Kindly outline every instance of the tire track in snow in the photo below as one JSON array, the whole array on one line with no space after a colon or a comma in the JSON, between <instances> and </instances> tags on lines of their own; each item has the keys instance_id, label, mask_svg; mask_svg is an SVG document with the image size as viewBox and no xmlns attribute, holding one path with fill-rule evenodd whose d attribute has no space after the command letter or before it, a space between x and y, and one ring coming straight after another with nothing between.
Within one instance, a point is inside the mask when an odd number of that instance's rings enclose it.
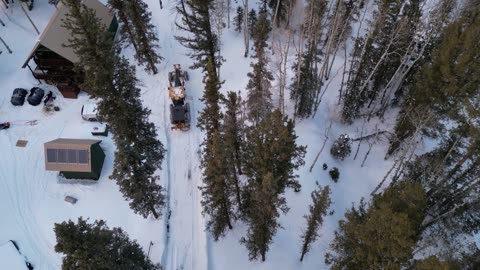
<instances>
[{"instance_id":1,"label":"tire track in snow","mask_svg":"<svg viewBox=\"0 0 480 270\"><path fill-rule=\"evenodd\" d=\"M196 154L199 148L198 139L200 132L196 127L196 117L195 105L203 90L203 84L201 80L201 76L197 76L196 71L187 70L192 75L186 85L186 95L193 97L188 100L191 107L191 129L185 133L179 130L170 130L170 115L169 106L171 101L168 97L167 88L168 84L167 80L161 80L161 84L157 86L163 96L158 98L159 106L163 106L163 114L165 143L167 151L166 157L166 209L164 217L166 229L165 245L161 259L162 266L167 270L208 270L207 241L204 218L201 213L199 188L200 183L199 160ZM176 5L175 1L164 2L164 7L161 11L157 0L146 0L152 14L152 22L157 28L161 43L161 54L165 59L162 64L167 63L167 68L158 70L166 78L174 63L180 63L185 70L192 64L187 55L188 51L173 37L184 33L176 33L175 21L180 19L175 9Z\"/></svg>"}]
</instances>

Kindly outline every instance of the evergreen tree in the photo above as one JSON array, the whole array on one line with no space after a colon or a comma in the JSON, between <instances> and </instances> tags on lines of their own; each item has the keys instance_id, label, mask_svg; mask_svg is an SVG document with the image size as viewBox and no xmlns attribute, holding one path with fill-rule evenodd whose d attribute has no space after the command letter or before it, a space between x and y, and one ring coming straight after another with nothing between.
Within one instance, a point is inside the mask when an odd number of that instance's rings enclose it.
<instances>
[{"instance_id":1,"label":"evergreen tree","mask_svg":"<svg viewBox=\"0 0 480 270\"><path fill-rule=\"evenodd\" d=\"M336 159L342 160L342 161L351 154L351 146L352 142L350 138L347 134L341 134L335 141L332 146L330 150L331 155Z\"/></svg>"},{"instance_id":2,"label":"evergreen tree","mask_svg":"<svg viewBox=\"0 0 480 270\"><path fill-rule=\"evenodd\" d=\"M271 81L273 80L273 76L267 66L269 60L266 53L267 41L270 30L270 25L265 13L260 13L258 22L253 33L254 37L255 57L258 61L250 66L254 69L246 75L250 78L247 84L248 97L247 100L249 118L254 123L259 123L272 108L271 93Z\"/></svg>"},{"instance_id":3,"label":"evergreen tree","mask_svg":"<svg viewBox=\"0 0 480 270\"><path fill-rule=\"evenodd\" d=\"M158 139L154 124L148 121L150 110L143 108L140 98L140 89L136 86L135 69L125 58L120 58L115 65L114 81L114 94L108 97L100 105L99 109L109 115L109 123L113 131L113 138L117 146L115 154L114 169L110 178L116 181L125 198L130 201L130 207L145 218L151 213L156 218L160 217L156 210L164 205L164 197L161 186L157 184L159 177L155 174L156 170L161 168L165 150L162 144Z\"/></svg>"},{"instance_id":4,"label":"evergreen tree","mask_svg":"<svg viewBox=\"0 0 480 270\"><path fill-rule=\"evenodd\" d=\"M213 64L216 70L220 64L220 62L215 61L219 48L218 37L213 33L210 18L210 11L213 4L213 0L180 0L180 3L177 7L177 12L182 15L181 23L176 23L177 27L181 30L188 32L191 36L176 36L176 38L183 46L192 50L190 55L195 61L191 68L196 69L201 68L203 72L208 72L208 65L209 61L213 61ZM218 77L217 75L210 74L207 76Z\"/></svg>"},{"instance_id":5,"label":"evergreen tree","mask_svg":"<svg viewBox=\"0 0 480 270\"><path fill-rule=\"evenodd\" d=\"M55 251L64 254L62 265L62 270L83 270L100 269L123 270L157 270L161 269L160 265L153 264L150 259L146 256L138 243L129 239L127 234L120 228L109 229L104 220L98 220L90 224L85 220L80 217L76 223L70 220L68 222L56 223L54 226L54 230L57 240L55 247Z\"/></svg>"},{"instance_id":6,"label":"evergreen tree","mask_svg":"<svg viewBox=\"0 0 480 270\"><path fill-rule=\"evenodd\" d=\"M336 183L337 183L340 175L340 173L337 167L333 167L333 168L329 170L329 174L332 180Z\"/></svg>"},{"instance_id":7,"label":"evergreen tree","mask_svg":"<svg viewBox=\"0 0 480 270\"><path fill-rule=\"evenodd\" d=\"M249 181L262 181L262 177L268 173L272 173L274 186L278 194L283 194L286 188L293 188L298 191L301 187L296 178L294 171L304 164L304 156L307 149L303 146L297 146L296 141L297 137L295 133L293 121L283 116L279 110L276 110L267 114L265 118L258 125L246 129L246 138L244 154L244 172Z\"/></svg>"},{"instance_id":8,"label":"evergreen tree","mask_svg":"<svg viewBox=\"0 0 480 270\"><path fill-rule=\"evenodd\" d=\"M246 213L246 222L248 225L247 236L242 238L240 242L246 246L248 250L250 260L255 260L260 257L262 261L265 261L268 250L273 238L277 231L282 226L277 222L281 212L285 214L288 210L285 199L277 194L275 181L271 172L267 174L257 178L255 182L249 182L246 192L250 193L250 198L249 207Z\"/></svg>"},{"instance_id":9,"label":"evergreen tree","mask_svg":"<svg viewBox=\"0 0 480 270\"><path fill-rule=\"evenodd\" d=\"M425 135L437 139L438 145L434 150L418 157L407 166L402 180L420 182L427 191L428 206L427 211L428 215L422 228L431 237L446 239L454 244L460 236L480 231L480 199L478 194L480 167L480 111L476 105L480 97L480 81L471 79L480 77L480 67L478 61L471 61L480 57L478 48L479 40L480 5L474 5L462 11L458 19L447 26L443 35L442 41L432 54L431 63L427 63L422 66L410 94L405 114L407 118L398 122L396 131L406 138L413 136L412 127L416 128L420 117L411 117L411 112L421 110L432 119L422 126Z\"/></svg>"},{"instance_id":10,"label":"evergreen tree","mask_svg":"<svg viewBox=\"0 0 480 270\"><path fill-rule=\"evenodd\" d=\"M234 28L236 32L240 33L242 30L243 23L244 19L244 10L242 6L238 6L236 11L236 15L234 18Z\"/></svg>"},{"instance_id":11,"label":"evergreen tree","mask_svg":"<svg viewBox=\"0 0 480 270\"><path fill-rule=\"evenodd\" d=\"M108 0L108 4L112 9L116 10L116 16L120 23L120 34L122 38L122 43L127 41L132 44L136 52L138 49L137 41L135 38L135 32L134 34L135 29L134 29L130 12L128 8L128 4L121 0Z\"/></svg>"},{"instance_id":12,"label":"evergreen tree","mask_svg":"<svg viewBox=\"0 0 480 270\"><path fill-rule=\"evenodd\" d=\"M207 223L207 228L212 234L215 241L219 239L219 237L224 235L227 228L232 230L233 206L231 199L233 190L229 186L227 175L229 175L224 148L224 144L219 130L217 130L213 133L211 141L206 142L212 144L205 147L210 150L209 152L204 154L202 161L203 173L203 180L204 186L201 187L202 195L202 204L204 213L209 214L210 219Z\"/></svg>"},{"instance_id":13,"label":"evergreen tree","mask_svg":"<svg viewBox=\"0 0 480 270\"><path fill-rule=\"evenodd\" d=\"M123 1L119 0L109 0L108 2L111 7L117 11L117 14L121 24L120 30L122 35L130 41L135 49L135 59L142 65L146 65L145 70L152 72L153 74L157 74L158 70L156 66L163 59L157 52L159 48L158 43L158 39L156 35L154 26L151 22L151 12L149 12L147 4L140 0Z\"/></svg>"},{"instance_id":14,"label":"evergreen tree","mask_svg":"<svg viewBox=\"0 0 480 270\"><path fill-rule=\"evenodd\" d=\"M347 83L347 89L344 98L344 106L342 114L343 120L347 123L351 123L354 119L359 117L362 108L366 105L371 106L378 96L380 90L385 86L396 71L401 62L401 58L408 47L415 33L415 25L418 20L420 13L420 1L380 0L375 1L379 11L374 12L374 19L366 36L356 41L355 48L352 55L353 64L350 71L351 75Z\"/></svg>"},{"instance_id":15,"label":"evergreen tree","mask_svg":"<svg viewBox=\"0 0 480 270\"><path fill-rule=\"evenodd\" d=\"M289 11L295 4L296 0L268 0L268 5L271 9L274 17L275 15L276 17L276 21L277 27L280 26L281 21L282 22L286 22L288 21Z\"/></svg>"},{"instance_id":16,"label":"evergreen tree","mask_svg":"<svg viewBox=\"0 0 480 270\"><path fill-rule=\"evenodd\" d=\"M245 158L244 172L247 177L248 182L244 190L242 198L245 211L244 217L248 227L247 237L242 239L241 243L245 244L249 252L249 259L255 259L260 258L264 261L272 239L280 225L278 219L280 213L286 213L288 209L285 200L282 195L287 187L293 188L297 191L301 190L300 186L293 172L304 164L305 147L297 146L295 142L296 138L294 131L293 121L289 120L281 114L279 109L269 113L258 125L246 129Z\"/></svg>"},{"instance_id":17,"label":"evergreen tree","mask_svg":"<svg viewBox=\"0 0 480 270\"><path fill-rule=\"evenodd\" d=\"M327 211L331 204L330 195L330 190L329 185L323 188L319 187L311 193L312 203L309 207L309 215L304 216L307 223L307 227L301 236L302 240L302 247L300 261L303 261L304 256L310 251L311 245L318 237L318 231L323 224L324 218L327 214Z\"/></svg>"},{"instance_id":18,"label":"evergreen tree","mask_svg":"<svg viewBox=\"0 0 480 270\"><path fill-rule=\"evenodd\" d=\"M68 7L68 12L61 25L69 30L72 35L68 40L68 44L62 44L73 49L79 60L76 68L78 72L85 72L84 81L82 88L91 90L97 96L103 97L111 93L114 61L115 48L113 45L113 33L108 32L105 26L95 14L94 10L75 0L62 0L64 4Z\"/></svg>"},{"instance_id":19,"label":"evergreen tree","mask_svg":"<svg viewBox=\"0 0 480 270\"><path fill-rule=\"evenodd\" d=\"M307 42L305 52L297 55L297 59L292 68L294 70L295 74L292 84L290 86L290 98L294 101L295 107L295 117L304 118L310 117L314 113L316 97L321 87L321 79L319 74L318 65L321 59L320 57L321 51L318 47L322 34L322 22L327 6L327 2L323 0L309 0L306 10L308 15L305 19Z\"/></svg>"},{"instance_id":20,"label":"evergreen tree","mask_svg":"<svg viewBox=\"0 0 480 270\"><path fill-rule=\"evenodd\" d=\"M330 245L333 252L328 252L326 256L326 263L331 265L331 269L401 269L411 259L413 250L419 237L420 227L423 220L426 203L425 193L420 184L409 182L405 182L390 187L381 195L374 196L369 206L362 200L358 208L353 207L345 213L346 220L341 220L339 224L340 228L335 233L335 239Z\"/></svg>"},{"instance_id":21,"label":"evergreen tree","mask_svg":"<svg viewBox=\"0 0 480 270\"><path fill-rule=\"evenodd\" d=\"M254 38L254 36L256 29L257 22L258 20L256 11L253 9L251 9L249 13L248 11L248 30L252 39Z\"/></svg>"},{"instance_id":22,"label":"evergreen tree","mask_svg":"<svg viewBox=\"0 0 480 270\"><path fill-rule=\"evenodd\" d=\"M157 209L164 205L164 198L161 186L157 184L158 178L155 174L156 170L161 168L165 150L162 143L158 141L155 126L147 120L151 112L142 106L134 67L130 66L127 60L118 56L112 40L113 36L106 31L105 27L95 15L95 11L75 0L65 0L64 2L70 9L63 24L73 34L69 45L79 57L79 67L85 71L85 87L92 89L95 95L101 98L99 105L99 113L106 119L113 132L113 138L117 147L115 154L114 169L110 178L116 180L124 196L130 203L130 207L136 212L146 217L151 213L158 219Z\"/></svg>"},{"instance_id":23,"label":"evergreen tree","mask_svg":"<svg viewBox=\"0 0 480 270\"><path fill-rule=\"evenodd\" d=\"M228 92L227 97L224 102L225 104L226 110L223 121L223 132L224 150L226 155L225 162L228 169L228 176L233 190L235 194L236 202L239 212L243 211L241 196L242 187L238 175L242 174L243 157L242 152L244 147L243 132L244 125L238 117L241 113L241 109L240 107L242 102L241 97L234 92Z\"/></svg>"}]
</instances>

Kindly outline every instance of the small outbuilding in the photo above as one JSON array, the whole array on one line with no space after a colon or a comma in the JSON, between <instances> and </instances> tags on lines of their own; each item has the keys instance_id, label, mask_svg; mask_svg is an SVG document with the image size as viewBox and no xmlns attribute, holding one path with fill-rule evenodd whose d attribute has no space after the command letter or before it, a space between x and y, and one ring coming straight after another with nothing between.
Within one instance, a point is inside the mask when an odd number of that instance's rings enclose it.
<instances>
[{"instance_id":1,"label":"small outbuilding","mask_svg":"<svg viewBox=\"0 0 480 270\"><path fill-rule=\"evenodd\" d=\"M98 180L101 174L105 156L104 150L100 147L101 140L81 139L72 139L60 138L44 144L45 156L45 164L46 170L53 171L59 171L66 179L89 179Z\"/></svg>"}]
</instances>

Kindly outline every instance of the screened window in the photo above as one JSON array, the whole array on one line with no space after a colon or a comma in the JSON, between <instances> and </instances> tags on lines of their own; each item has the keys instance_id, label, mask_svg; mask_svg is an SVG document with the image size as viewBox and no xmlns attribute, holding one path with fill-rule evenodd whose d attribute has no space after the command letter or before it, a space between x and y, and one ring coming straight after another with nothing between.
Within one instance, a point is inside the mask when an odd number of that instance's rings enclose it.
<instances>
[{"instance_id":1,"label":"screened window","mask_svg":"<svg viewBox=\"0 0 480 270\"><path fill-rule=\"evenodd\" d=\"M88 150L65 149L47 149L47 162L52 163L58 163L79 164L88 164Z\"/></svg>"},{"instance_id":2,"label":"screened window","mask_svg":"<svg viewBox=\"0 0 480 270\"><path fill-rule=\"evenodd\" d=\"M57 149L47 149L47 161L50 162L57 162Z\"/></svg>"},{"instance_id":3,"label":"screened window","mask_svg":"<svg viewBox=\"0 0 480 270\"><path fill-rule=\"evenodd\" d=\"M57 160L58 163L67 163L67 150L65 149L58 149Z\"/></svg>"},{"instance_id":4,"label":"screened window","mask_svg":"<svg viewBox=\"0 0 480 270\"><path fill-rule=\"evenodd\" d=\"M77 158L77 150L69 149L68 151L67 149L68 156L66 157L68 157L67 161L69 161L66 163L78 163Z\"/></svg>"},{"instance_id":5,"label":"screened window","mask_svg":"<svg viewBox=\"0 0 480 270\"><path fill-rule=\"evenodd\" d=\"M78 150L78 163L84 164L88 164L88 151L86 150Z\"/></svg>"}]
</instances>

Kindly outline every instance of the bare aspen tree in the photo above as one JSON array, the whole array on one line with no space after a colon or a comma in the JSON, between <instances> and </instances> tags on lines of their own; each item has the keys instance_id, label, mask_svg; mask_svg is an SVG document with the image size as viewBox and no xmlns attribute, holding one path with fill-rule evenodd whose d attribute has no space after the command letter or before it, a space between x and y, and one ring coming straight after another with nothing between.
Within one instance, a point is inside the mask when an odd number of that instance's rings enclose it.
<instances>
[{"instance_id":1,"label":"bare aspen tree","mask_svg":"<svg viewBox=\"0 0 480 270\"><path fill-rule=\"evenodd\" d=\"M20 6L25 15L31 24L34 28L38 35L39 34L40 34L39 30L38 29L34 23L31 18L26 11L21 2L20 5Z\"/></svg>"},{"instance_id":2,"label":"bare aspen tree","mask_svg":"<svg viewBox=\"0 0 480 270\"><path fill-rule=\"evenodd\" d=\"M6 48L7 50L11 55L12 51L5 41L4 41L2 37L0 37L0 43L1 41Z\"/></svg>"},{"instance_id":3,"label":"bare aspen tree","mask_svg":"<svg viewBox=\"0 0 480 270\"><path fill-rule=\"evenodd\" d=\"M324 134L324 140L322 145L313 162L311 166L310 167L309 172L312 172L313 168L315 165L319 157L323 151L324 148L329 138L329 134L331 129L332 124L332 120L331 119L329 126L325 129Z\"/></svg>"},{"instance_id":4,"label":"bare aspen tree","mask_svg":"<svg viewBox=\"0 0 480 270\"><path fill-rule=\"evenodd\" d=\"M218 44L217 43L218 49L216 60L219 64L223 61L223 57L221 53L221 48L222 44L221 40L226 23L225 22L225 14L227 10L226 9L225 0L216 0L214 3L212 11L212 15L211 19L213 27L213 30L216 35ZM221 65L217 64L217 75L220 79L220 69Z\"/></svg>"},{"instance_id":5,"label":"bare aspen tree","mask_svg":"<svg viewBox=\"0 0 480 270\"><path fill-rule=\"evenodd\" d=\"M444 25L449 21L450 14L455 4L453 0L442 0L439 4L433 11L429 13L425 21L420 20L415 27L416 29L416 35L412 37L408 47L404 53L401 61L396 71L389 80L387 84L383 88L380 101L371 108L369 118L375 114L378 114L381 118L390 104L393 95L401 87L412 68L421 61L428 48L433 40L437 40L440 35Z\"/></svg>"},{"instance_id":6,"label":"bare aspen tree","mask_svg":"<svg viewBox=\"0 0 480 270\"><path fill-rule=\"evenodd\" d=\"M244 24L243 28L244 36L244 43L245 49L244 56L245 58L248 57L249 51L249 42L250 36L248 24L248 2L250 1L246 0L243 0L244 6Z\"/></svg>"},{"instance_id":7,"label":"bare aspen tree","mask_svg":"<svg viewBox=\"0 0 480 270\"><path fill-rule=\"evenodd\" d=\"M279 83L279 96L278 107L280 111L284 114L285 110L284 102L285 96L285 91L287 84L287 76L288 58L292 34L290 30L287 30L288 36L286 42L282 42L280 36L277 40L277 43L272 45L272 51L277 51L277 56L274 62L274 69L276 70L275 74L278 79Z\"/></svg>"},{"instance_id":8,"label":"bare aspen tree","mask_svg":"<svg viewBox=\"0 0 480 270\"><path fill-rule=\"evenodd\" d=\"M230 24L231 18L230 20L231 4L231 0L227 0L227 28L230 29Z\"/></svg>"}]
</instances>

